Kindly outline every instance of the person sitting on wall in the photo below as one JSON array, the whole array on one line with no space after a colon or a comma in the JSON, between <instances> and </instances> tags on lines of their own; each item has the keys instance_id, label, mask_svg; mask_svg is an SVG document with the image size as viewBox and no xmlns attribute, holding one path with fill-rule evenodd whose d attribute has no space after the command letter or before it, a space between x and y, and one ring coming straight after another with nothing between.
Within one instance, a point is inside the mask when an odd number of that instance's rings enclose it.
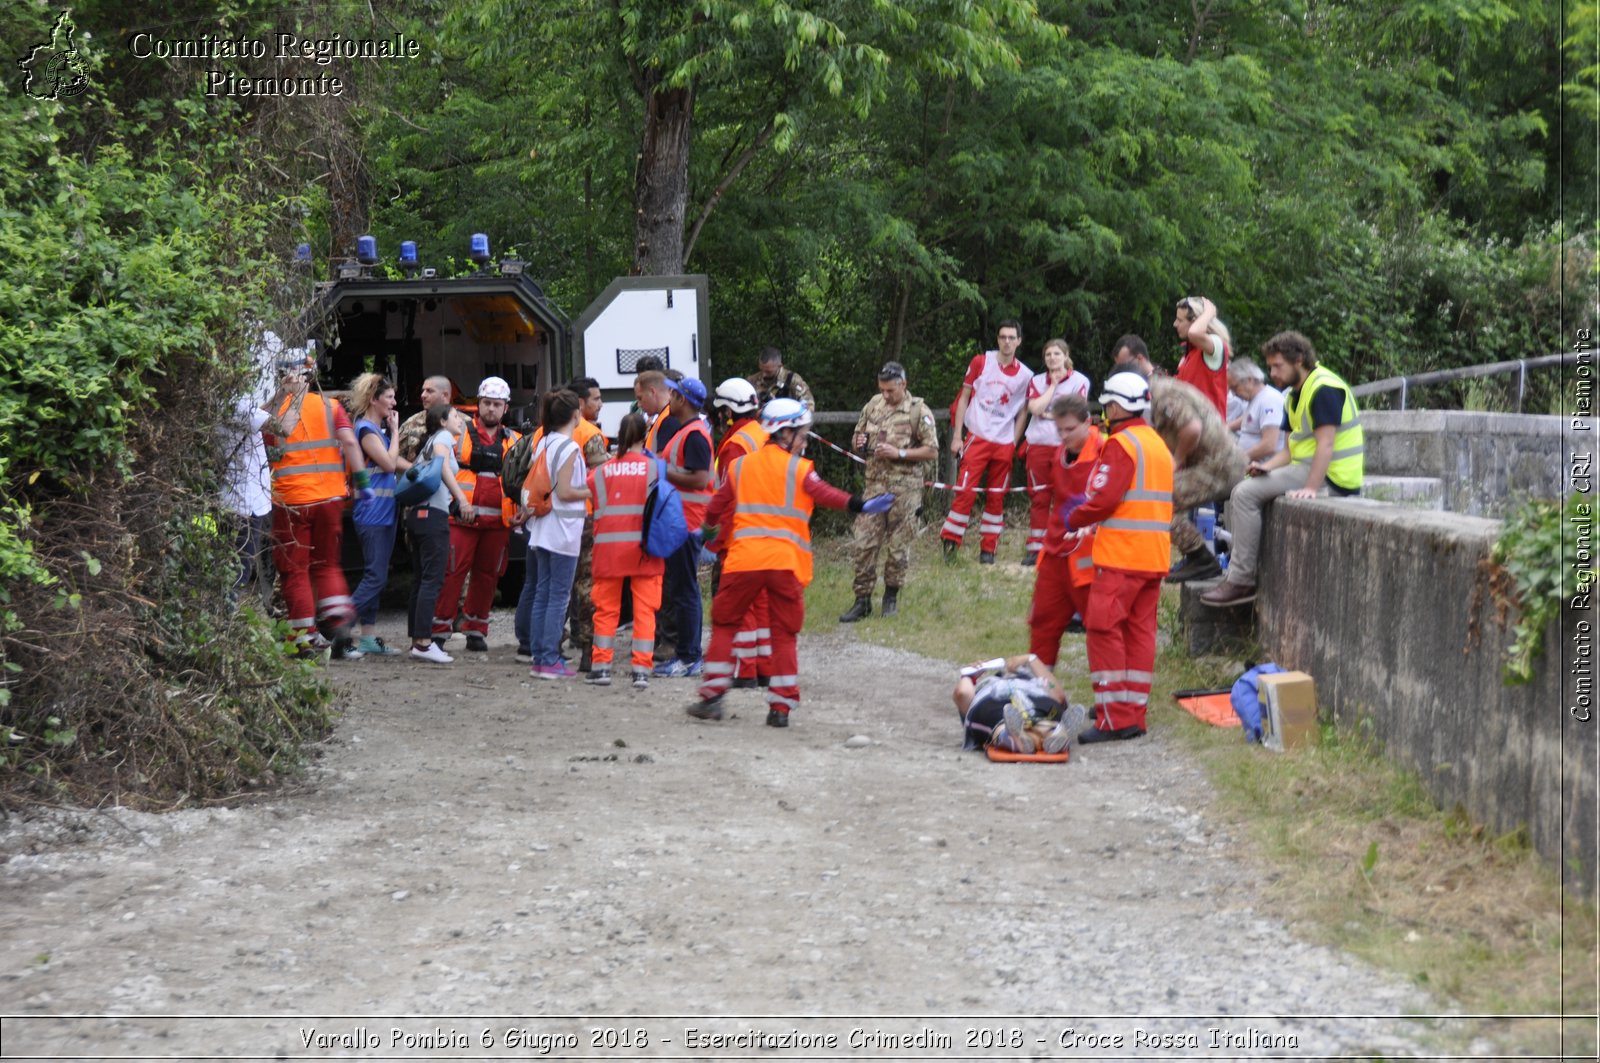
<instances>
[{"instance_id":1,"label":"person sitting on wall","mask_svg":"<svg viewBox=\"0 0 1600 1063\"><path fill-rule=\"evenodd\" d=\"M1288 434L1288 446L1262 461L1252 461L1248 467L1248 477L1233 489L1228 506L1233 549L1226 579L1199 599L1205 604L1219 608L1254 601L1263 510L1266 503L1276 497L1314 498L1325 489L1337 496L1359 495L1364 478L1364 436L1353 391L1341 378L1320 364L1311 342L1299 332L1287 331L1275 335L1261 347L1267 368L1275 384L1285 390L1285 415L1280 429Z\"/></svg>"}]
</instances>

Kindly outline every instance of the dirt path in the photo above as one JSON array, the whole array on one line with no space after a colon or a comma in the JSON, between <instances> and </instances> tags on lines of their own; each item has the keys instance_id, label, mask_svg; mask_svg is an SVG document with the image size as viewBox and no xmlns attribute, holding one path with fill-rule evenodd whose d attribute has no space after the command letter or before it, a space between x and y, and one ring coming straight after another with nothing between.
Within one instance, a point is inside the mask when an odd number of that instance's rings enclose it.
<instances>
[{"instance_id":1,"label":"dirt path","mask_svg":"<svg viewBox=\"0 0 1600 1063\"><path fill-rule=\"evenodd\" d=\"M767 728L756 691L730 694L737 715L720 725L687 719L688 684L658 679L649 691L530 682L502 636L488 658L441 667L378 659L334 666L349 710L301 793L248 807L169 814L64 815L8 827L0 841L5 908L0 966L3 1054L311 1057L405 1055L534 1058L553 1035L579 1039L553 1055L804 1056L1164 1056L1410 1054L1425 1050L1427 1031L1413 1022L1333 1017L1431 1010L1428 999L1347 957L1301 943L1255 903L1259 880L1245 847L1207 819L1208 789L1195 767L1160 734L1115 748L1092 748L1068 766L996 766L959 750L946 665L835 635L802 642L803 706L787 733ZM695 1043L688 1028L725 1034L758 1029L815 1039L807 1050ZM852 1029L910 1036L925 1029L952 1037L899 1050L879 1039L853 1052ZM584 1017L659 1016L620 1023Z\"/></svg>"}]
</instances>

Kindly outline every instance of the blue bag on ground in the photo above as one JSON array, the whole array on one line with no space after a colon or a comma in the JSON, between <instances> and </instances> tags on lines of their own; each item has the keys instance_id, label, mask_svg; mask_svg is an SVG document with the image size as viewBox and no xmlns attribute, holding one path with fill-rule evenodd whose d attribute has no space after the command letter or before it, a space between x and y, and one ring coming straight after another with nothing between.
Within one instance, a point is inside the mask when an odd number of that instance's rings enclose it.
<instances>
[{"instance_id":1,"label":"blue bag on ground","mask_svg":"<svg viewBox=\"0 0 1600 1063\"><path fill-rule=\"evenodd\" d=\"M677 552L687 540L689 535L679 492L666 478L665 463L658 458L649 475L649 487L644 509L641 542L644 552L651 556L665 558Z\"/></svg>"},{"instance_id":2,"label":"blue bag on ground","mask_svg":"<svg viewBox=\"0 0 1600 1063\"><path fill-rule=\"evenodd\" d=\"M430 498L441 487L444 460L436 454L427 460L413 465L397 479L394 495L395 502L402 507L419 504Z\"/></svg>"},{"instance_id":3,"label":"blue bag on ground","mask_svg":"<svg viewBox=\"0 0 1600 1063\"><path fill-rule=\"evenodd\" d=\"M1276 663L1267 662L1248 669L1232 686L1230 698L1233 709L1242 722L1246 743L1260 742L1262 738L1262 711L1257 686L1257 676L1284 672Z\"/></svg>"}]
</instances>

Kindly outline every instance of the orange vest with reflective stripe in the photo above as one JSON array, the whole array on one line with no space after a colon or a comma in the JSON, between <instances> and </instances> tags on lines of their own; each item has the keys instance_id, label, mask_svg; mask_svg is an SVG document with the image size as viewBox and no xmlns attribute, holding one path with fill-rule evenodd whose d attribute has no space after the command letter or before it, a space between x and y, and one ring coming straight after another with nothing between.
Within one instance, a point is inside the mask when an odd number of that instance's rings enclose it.
<instances>
[{"instance_id":1,"label":"orange vest with reflective stripe","mask_svg":"<svg viewBox=\"0 0 1600 1063\"><path fill-rule=\"evenodd\" d=\"M700 434L706 439L708 453L711 449L711 436L705 422L696 417L683 426L669 442L662 456L666 463L669 471L681 475L691 472L683 467L683 455L689 437L693 434ZM690 532L699 530L703 524L706 511L713 497L712 491L713 479L708 476L707 485L702 489L694 491L678 487L686 523Z\"/></svg>"},{"instance_id":2,"label":"orange vest with reflective stripe","mask_svg":"<svg viewBox=\"0 0 1600 1063\"><path fill-rule=\"evenodd\" d=\"M668 409L664 409L654 416L648 428L644 443L645 447L653 453L659 454L659 450L657 445L660 426L669 415Z\"/></svg>"},{"instance_id":3,"label":"orange vest with reflective stripe","mask_svg":"<svg viewBox=\"0 0 1600 1063\"><path fill-rule=\"evenodd\" d=\"M509 490L501 483L501 501L498 508L477 506L475 496L477 473L469 467L474 442L478 432L478 424L474 418L458 442L458 470L456 478L469 502L473 502L472 512L480 519L499 515L503 526L510 527L515 510L515 498L520 490L520 485ZM520 438L520 434L504 427L501 448L502 460L513 444Z\"/></svg>"},{"instance_id":4,"label":"orange vest with reflective stripe","mask_svg":"<svg viewBox=\"0 0 1600 1063\"><path fill-rule=\"evenodd\" d=\"M335 434L332 404L319 394L308 392L301 399L299 422L281 444L281 457L271 463L272 494L274 502L285 505L306 505L343 497L347 494L345 458ZM290 396L279 409L278 417L283 419L294 399Z\"/></svg>"},{"instance_id":5,"label":"orange vest with reflective stripe","mask_svg":"<svg viewBox=\"0 0 1600 1063\"><path fill-rule=\"evenodd\" d=\"M1105 440L1098 428L1091 426L1087 440L1073 463L1068 468L1065 480L1068 494L1084 493ZM1087 586L1092 584L1094 573L1093 550L1095 532L1091 532L1079 538L1067 555L1070 581L1073 586Z\"/></svg>"},{"instance_id":6,"label":"orange vest with reflective stripe","mask_svg":"<svg viewBox=\"0 0 1600 1063\"><path fill-rule=\"evenodd\" d=\"M812 552L808 523L815 504L803 485L814 464L775 445L765 445L755 452L735 460L727 474L734 483L734 506L731 533L722 571L788 570L794 572L803 588L812 580Z\"/></svg>"},{"instance_id":7,"label":"orange vest with reflective stripe","mask_svg":"<svg viewBox=\"0 0 1600 1063\"><path fill-rule=\"evenodd\" d=\"M610 459L592 473L594 512L593 574L598 577L610 578L661 573L664 569L664 559L645 554L641 544L645 504L657 465L655 460L640 454L625 454Z\"/></svg>"},{"instance_id":8,"label":"orange vest with reflective stripe","mask_svg":"<svg viewBox=\"0 0 1600 1063\"><path fill-rule=\"evenodd\" d=\"M766 444L771 435L760 426L759 421L753 418L747 420L736 430L725 436L717 452L715 464L719 483L733 461L742 455L754 453Z\"/></svg>"},{"instance_id":9,"label":"orange vest with reflective stripe","mask_svg":"<svg viewBox=\"0 0 1600 1063\"><path fill-rule=\"evenodd\" d=\"M1101 522L1095 536L1092 557L1095 566L1133 571L1166 573L1170 567L1170 526L1172 515L1173 464L1171 453L1155 429L1145 423L1113 433L1104 446L1120 446L1134 459L1135 469L1132 481L1115 511Z\"/></svg>"}]
</instances>

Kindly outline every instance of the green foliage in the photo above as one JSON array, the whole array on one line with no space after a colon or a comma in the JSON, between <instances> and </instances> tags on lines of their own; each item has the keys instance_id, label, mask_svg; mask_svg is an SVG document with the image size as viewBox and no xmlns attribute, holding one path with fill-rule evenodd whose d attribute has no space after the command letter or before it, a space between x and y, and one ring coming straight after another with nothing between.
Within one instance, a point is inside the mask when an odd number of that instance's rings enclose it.
<instances>
[{"instance_id":1,"label":"green foliage","mask_svg":"<svg viewBox=\"0 0 1600 1063\"><path fill-rule=\"evenodd\" d=\"M219 441L246 376L247 351L283 285L267 261L274 219L301 210L261 179L237 108L178 87L170 97L128 91L119 62L85 32L76 43L91 75L89 92L60 101L36 101L17 93L0 95L0 350L0 491L0 805L25 796L167 800L225 794L293 763L300 741L326 727L330 693L313 671L287 658L269 620L231 605L228 592L237 564L229 521L216 496L227 449ZM54 13L44 5L14 5L0 19L7 40L46 40Z\"/></svg>"},{"instance_id":2,"label":"green foliage","mask_svg":"<svg viewBox=\"0 0 1600 1063\"><path fill-rule=\"evenodd\" d=\"M1496 570L1491 586L1502 608L1514 608L1517 616L1513 629L1513 642L1507 649L1504 670L1506 685L1528 683L1534 676L1534 663L1543 652L1546 631L1572 595L1591 592L1596 578L1593 545L1594 508L1588 497L1574 494L1562 505L1553 501L1531 500L1505 521L1502 531L1489 556ZM1580 543L1579 528L1589 529L1583 536L1587 543Z\"/></svg>"}]
</instances>

